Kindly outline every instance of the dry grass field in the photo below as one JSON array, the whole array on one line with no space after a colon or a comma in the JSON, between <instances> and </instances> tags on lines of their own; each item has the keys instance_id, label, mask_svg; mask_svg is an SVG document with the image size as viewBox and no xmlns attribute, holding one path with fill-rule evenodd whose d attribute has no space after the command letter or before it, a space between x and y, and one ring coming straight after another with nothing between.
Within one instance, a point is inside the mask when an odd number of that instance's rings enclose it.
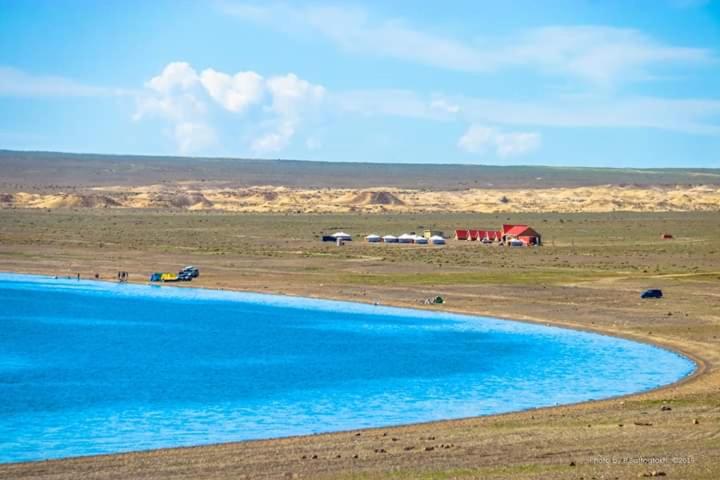
<instances>
[{"instance_id":1,"label":"dry grass field","mask_svg":"<svg viewBox=\"0 0 720 480\"><path fill-rule=\"evenodd\" d=\"M173 271L186 263L200 266L202 274L193 287L238 289L467 312L587 329L657 343L686 353L699 363L697 375L677 385L636 396L498 416L305 437L22 464L0 465L0 478L188 478L483 479L487 478L620 479L654 475L672 479L720 479L720 212L634 213L516 213L256 214L118 209L0 209L0 270L90 277L97 273L110 281L119 269L129 271L131 281L144 282L151 271ZM431 227L449 232L458 227L496 227L503 223L528 223L544 234L545 247L532 249L485 246L472 242L449 241L447 247L372 245L356 241L341 247L319 241L319 235L344 229L358 237L372 232L397 234ZM667 296L659 301L639 300L641 289L661 287ZM419 299L438 294L448 298L444 306L422 306ZM674 234L673 241L659 238L665 232Z\"/></svg>"}]
</instances>

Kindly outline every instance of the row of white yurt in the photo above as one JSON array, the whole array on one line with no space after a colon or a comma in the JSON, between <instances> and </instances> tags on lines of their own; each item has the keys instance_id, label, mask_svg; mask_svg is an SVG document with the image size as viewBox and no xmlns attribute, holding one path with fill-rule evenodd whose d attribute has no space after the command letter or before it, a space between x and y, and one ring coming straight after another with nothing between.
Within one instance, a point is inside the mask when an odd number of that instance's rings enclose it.
<instances>
[{"instance_id":1,"label":"row of white yurt","mask_svg":"<svg viewBox=\"0 0 720 480\"><path fill-rule=\"evenodd\" d=\"M398 237L398 242L401 243L413 243L414 241L415 236L410 234L404 233Z\"/></svg>"},{"instance_id":2,"label":"row of white yurt","mask_svg":"<svg viewBox=\"0 0 720 480\"><path fill-rule=\"evenodd\" d=\"M337 240L351 241L352 240L352 236L346 233L341 231L342 232L337 232L331 236Z\"/></svg>"},{"instance_id":3,"label":"row of white yurt","mask_svg":"<svg viewBox=\"0 0 720 480\"><path fill-rule=\"evenodd\" d=\"M371 234L365 237L366 241L370 243L377 243L381 242L388 243L402 243L407 244L411 243L423 245L431 244L436 245L445 245L445 239L441 236L434 235L428 239L419 235L406 233L399 236L390 235L380 236L376 234Z\"/></svg>"},{"instance_id":4,"label":"row of white yurt","mask_svg":"<svg viewBox=\"0 0 720 480\"><path fill-rule=\"evenodd\" d=\"M447 242L445 240L442 236L434 235L436 236L431 236L429 240L431 244L438 245L443 245Z\"/></svg>"}]
</instances>

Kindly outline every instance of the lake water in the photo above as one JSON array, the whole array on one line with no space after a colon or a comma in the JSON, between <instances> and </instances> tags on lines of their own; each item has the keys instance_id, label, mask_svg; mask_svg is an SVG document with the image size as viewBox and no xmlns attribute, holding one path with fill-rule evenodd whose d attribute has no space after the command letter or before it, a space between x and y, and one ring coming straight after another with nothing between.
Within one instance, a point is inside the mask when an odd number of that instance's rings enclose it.
<instances>
[{"instance_id":1,"label":"lake water","mask_svg":"<svg viewBox=\"0 0 720 480\"><path fill-rule=\"evenodd\" d=\"M692 372L694 364L683 356L653 346L595 334L494 319L292 297L69 280L0 273L0 463L283 436L473 416L595 399L641 391L676 381Z\"/></svg>"}]
</instances>

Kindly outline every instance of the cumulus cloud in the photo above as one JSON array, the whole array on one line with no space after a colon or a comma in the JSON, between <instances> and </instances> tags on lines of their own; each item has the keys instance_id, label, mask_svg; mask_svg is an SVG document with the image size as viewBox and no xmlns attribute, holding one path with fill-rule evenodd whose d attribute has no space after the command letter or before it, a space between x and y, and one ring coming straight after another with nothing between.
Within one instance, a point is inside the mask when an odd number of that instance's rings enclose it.
<instances>
[{"instance_id":1,"label":"cumulus cloud","mask_svg":"<svg viewBox=\"0 0 720 480\"><path fill-rule=\"evenodd\" d=\"M200 151L218 143L218 136L210 123L213 104L237 116L242 121L252 108L256 107L257 124L260 128L246 128L255 132L254 138L249 139L248 147L258 153L278 152L286 148L301 128L302 123L319 109L326 93L324 87L305 80L292 73L265 78L256 72L246 71L227 73L208 68L199 73L190 63L178 61L167 64L158 75L145 82L145 90L136 98L136 110L132 118L138 121L148 117L157 117L169 121L173 126L173 136L179 152L184 154Z\"/></svg>"},{"instance_id":2,"label":"cumulus cloud","mask_svg":"<svg viewBox=\"0 0 720 480\"><path fill-rule=\"evenodd\" d=\"M251 71L241 72L231 75L209 68L203 71L200 78L202 84L213 99L224 108L235 113L242 112L252 105L258 103L262 98L264 91L263 77L255 72Z\"/></svg>"},{"instance_id":3,"label":"cumulus cloud","mask_svg":"<svg viewBox=\"0 0 720 480\"><path fill-rule=\"evenodd\" d=\"M305 115L311 110L318 109L325 96L326 91L323 86L313 84L292 73L286 75L270 77L265 83L273 101L268 109L275 114L274 128L252 142L251 148L258 153L267 153L276 152L286 148L295 134L298 126Z\"/></svg>"},{"instance_id":4,"label":"cumulus cloud","mask_svg":"<svg viewBox=\"0 0 720 480\"><path fill-rule=\"evenodd\" d=\"M291 139L295 133L295 129L292 123L286 122L280 122L273 130L260 136L252 141L251 146L252 150L258 153L270 153L280 151L287 147Z\"/></svg>"},{"instance_id":5,"label":"cumulus cloud","mask_svg":"<svg viewBox=\"0 0 720 480\"><path fill-rule=\"evenodd\" d=\"M531 132L513 132L505 133L495 128L474 124L469 127L468 129L458 141L458 147L470 153L483 154L489 151L494 151L497 156L502 157L516 156L526 154L540 147L541 142L541 138L540 134Z\"/></svg>"},{"instance_id":6,"label":"cumulus cloud","mask_svg":"<svg viewBox=\"0 0 720 480\"><path fill-rule=\"evenodd\" d=\"M145 82L145 90L136 96L136 108L133 118L136 122L151 117L161 118L171 123L172 129L170 136L176 144L178 153L185 155L200 152L207 148L216 144L217 136L214 130L208 123L206 118L208 109L207 101L203 98L200 77L195 69L186 62L171 62L164 67L160 73Z\"/></svg>"},{"instance_id":7,"label":"cumulus cloud","mask_svg":"<svg viewBox=\"0 0 720 480\"><path fill-rule=\"evenodd\" d=\"M200 81L197 72L186 62L172 62L165 66L163 70L159 75L152 78L146 83L147 87L161 94L169 94L177 90L188 90Z\"/></svg>"},{"instance_id":8,"label":"cumulus cloud","mask_svg":"<svg viewBox=\"0 0 720 480\"><path fill-rule=\"evenodd\" d=\"M291 73L283 76L277 76L270 78L267 82L267 87L272 96L272 109L279 114L285 116L294 116L300 113L300 111L310 105L316 104L322 100L325 94L325 88L319 85L315 85L302 79Z\"/></svg>"}]
</instances>

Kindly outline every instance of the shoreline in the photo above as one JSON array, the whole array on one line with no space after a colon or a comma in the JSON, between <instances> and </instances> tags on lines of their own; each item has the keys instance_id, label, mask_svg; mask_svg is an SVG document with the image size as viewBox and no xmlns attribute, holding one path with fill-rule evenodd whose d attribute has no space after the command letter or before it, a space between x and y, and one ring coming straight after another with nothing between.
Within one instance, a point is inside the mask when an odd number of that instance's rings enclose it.
<instances>
[{"instance_id":1,"label":"shoreline","mask_svg":"<svg viewBox=\"0 0 720 480\"><path fill-rule=\"evenodd\" d=\"M129 280L128 284L175 288L189 288L214 292L246 293L267 296L351 303L369 306L373 305L426 312L490 317L495 320L530 324L571 330L622 339L655 347L685 358L694 364L693 370L676 381L646 390L603 398L550 406L535 407L519 410L484 415L415 422L347 430L335 430L321 433L285 436L183 446L167 447L90 455L86 455L18 462L1 463L0 468L6 467L99 459L118 458L128 456L198 449L237 446L299 440L319 437L420 427L444 426L449 427L454 423L483 419L499 419L532 412L542 414L586 406L601 406L606 403L635 399L642 396L665 391L692 383L704 377L710 366L710 362L701 355L664 339L628 332L620 332L596 326L577 325L570 322L525 316L517 317L501 316L479 310L448 308L446 304L435 309L426 307L393 302L379 304L345 296L298 295L272 291L264 291L236 288L217 288L187 284L154 285L139 280ZM76 280L74 276L49 275L45 273L22 271L8 271L2 270L0 274L38 276L49 279ZM80 281L113 284L120 283L110 279L81 278Z\"/></svg>"}]
</instances>

